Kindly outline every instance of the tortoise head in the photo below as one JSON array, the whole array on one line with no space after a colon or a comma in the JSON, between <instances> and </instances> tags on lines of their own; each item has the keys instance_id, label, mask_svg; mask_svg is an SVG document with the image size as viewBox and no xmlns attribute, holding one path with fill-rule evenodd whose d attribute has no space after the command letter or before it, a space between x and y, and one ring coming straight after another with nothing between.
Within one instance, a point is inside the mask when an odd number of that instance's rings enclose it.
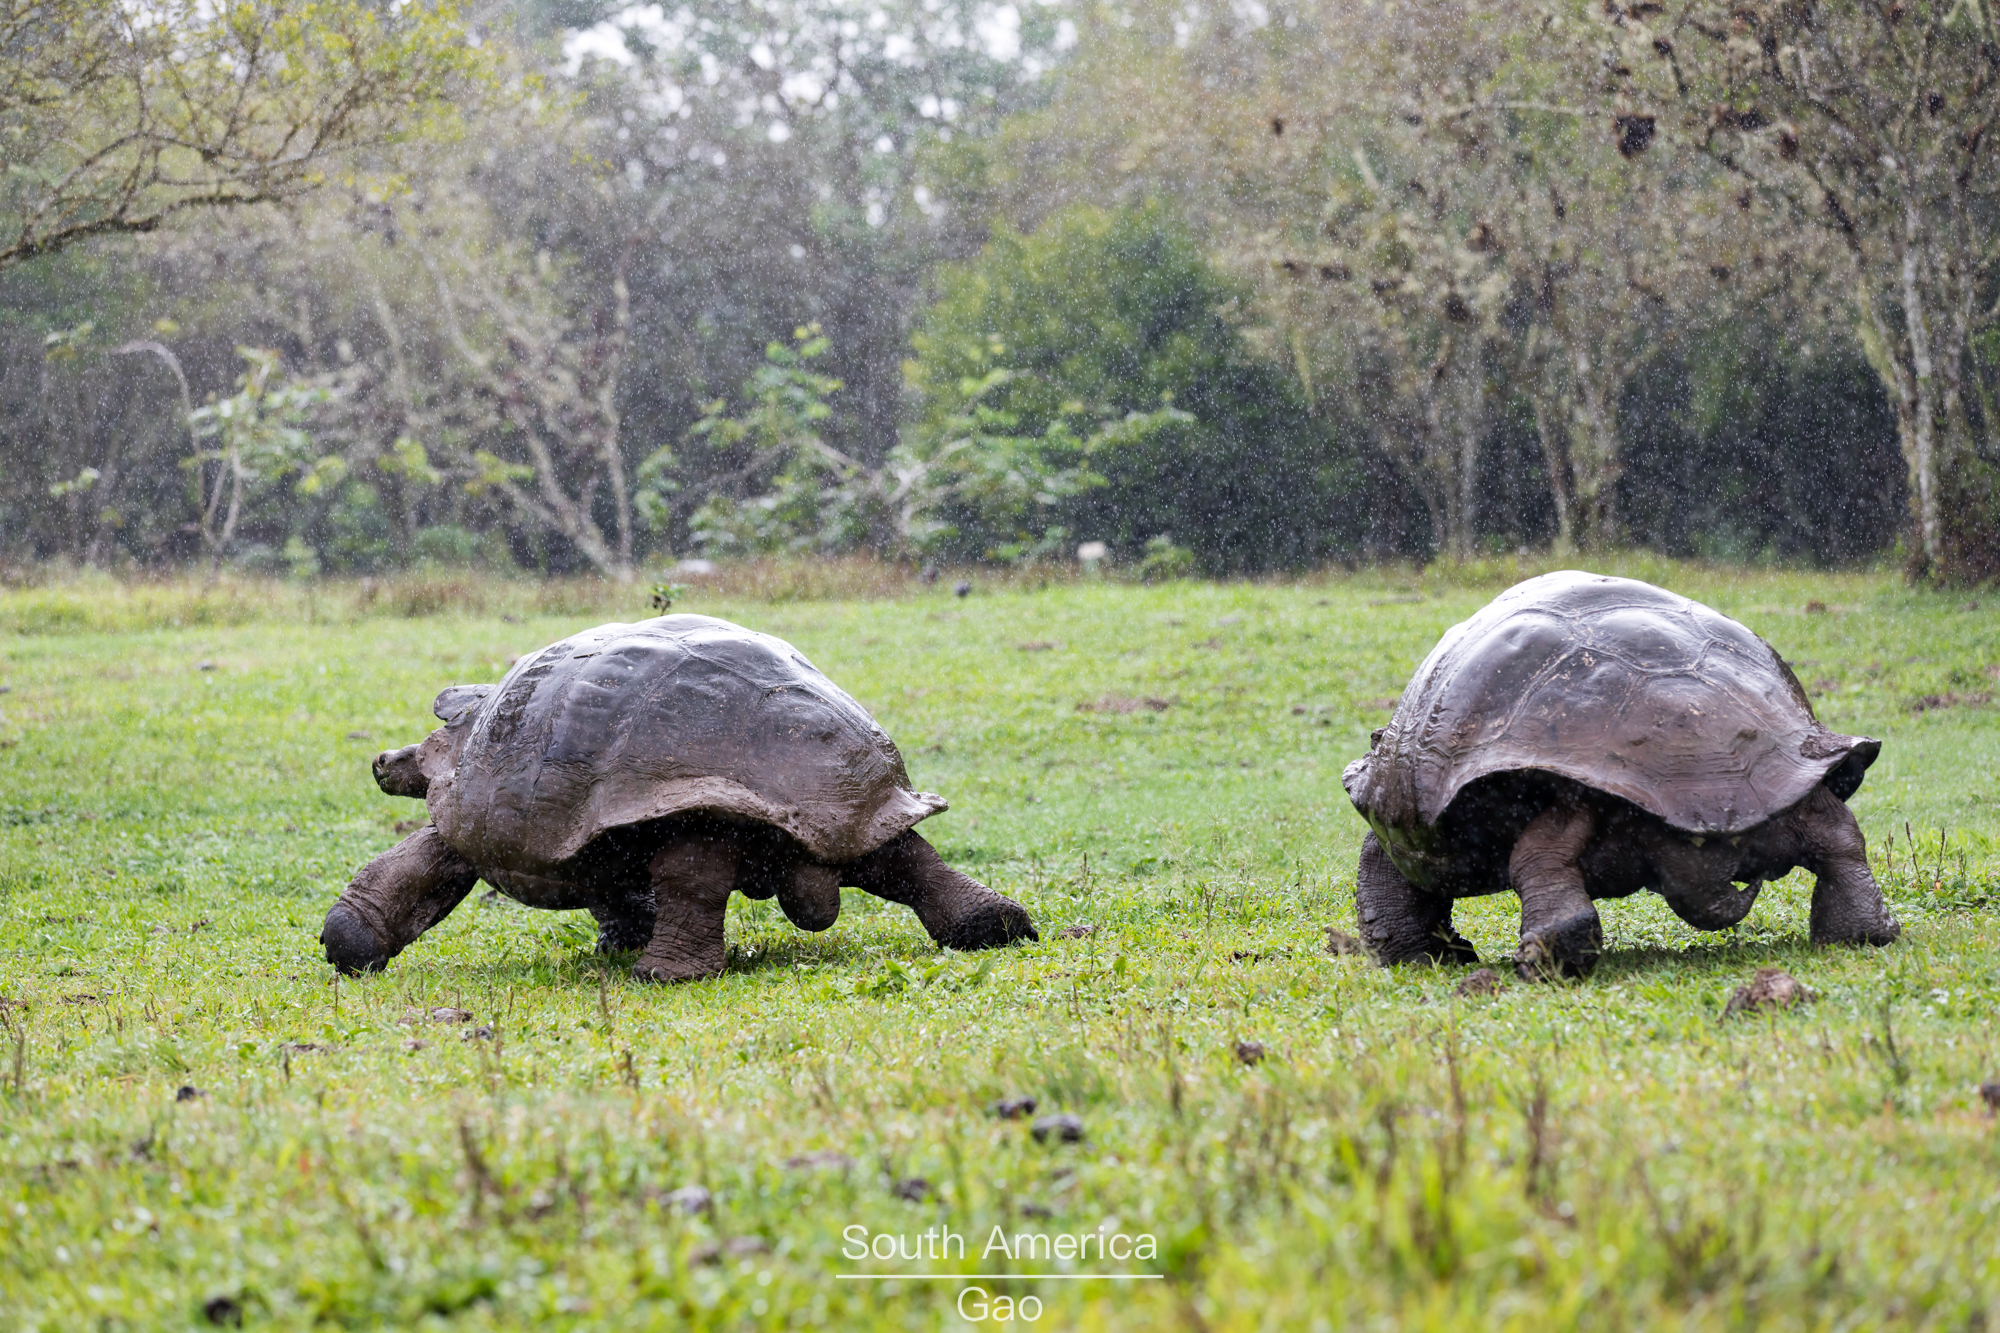
<instances>
[{"instance_id":1,"label":"tortoise head","mask_svg":"<svg viewBox=\"0 0 2000 1333\"><path fill-rule=\"evenodd\" d=\"M451 686L440 693L433 705L433 712L448 725L434 731L421 742L378 754L373 763L373 774L379 787L387 794L422 799L427 796L431 780L453 768L453 753L449 737L451 731L462 728L493 689L490 685Z\"/></svg>"},{"instance_id":2,"label":"tortoise head","mask_svg":"<svg viewBox=\"0 0 2000 1333\"><path fill-rule=\"evenodd\" d=\"M373 775L380 789L387 794L421 799L427 796L430 778L422 769L421 752L429 741L382 752L373 761Z\"/></svg>"}]
</instances>

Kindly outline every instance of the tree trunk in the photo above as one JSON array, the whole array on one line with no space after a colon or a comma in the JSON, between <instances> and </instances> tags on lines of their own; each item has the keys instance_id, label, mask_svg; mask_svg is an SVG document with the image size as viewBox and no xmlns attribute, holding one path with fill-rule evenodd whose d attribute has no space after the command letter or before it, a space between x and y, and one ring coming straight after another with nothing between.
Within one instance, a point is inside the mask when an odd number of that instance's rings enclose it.
<instances>
[{"instance_id":1,"label":"tree trunk","mask_svg":"<svg viewBox=\"0 0 2000 1333\"><path fill-rule=\"evenodd\" d=\"M1581 449L1573 449L1576 501L1583 521L1582 544L1592 550L1612 549L1623 540L1616 505L1616 483L1622 472L1622 452L1615 418L1614 387L1606 385L1606 368L1601 362L1593 363L1586 349L1575 350L1577 415L1581 429Z\"/></svg>"},{"instance_id":2,"label":"tree trunk","mask_svg":"<svg viewBox=\"0 0 2000 1333\"><path fill-rule=\"evenodd\" d=\"M630 303L626 275L632 246L630 240L621 251L612 284L613 326L605 359L606 363L598 394L602 452L614 510L616 557L612 576L620 582L629 582L633 576L633 519L632 502L622 451L622 420L617 402L624 360L629 343Z\"/></svg>"},{"instance_id":3,"label":"tree trunk","mask_svg":"<svg viewBox=\"0 0 2000 1333\"><path fill-rule=\"evenodd\" d=\"M1434 517L1434 543L1437 555L1464 562L1473 556L1477 500L1478 450L1483 428L1484 386L1474 347L1470 353L1454 339L1447 342L1438 363L1431 370L1424 403L1425 449L1419 468L1430 474L1441 499Z\"/></svg>"},{"instance_id":4,"label":"tree trunk","mask_svg":"<svg viewBox=\"0 0 2000 1333\"><path fill-rule=\"evenodd\" d=\"M1575 527L1567 475L1566 440L1560 425L1560 411L1552 411L1546 393L1537 390L1530 395L1557 522L1557 534L1554 553L1565 557L1575 551Z\"/></svg>"},{"instance_id":5,"label":"tree trunk","mask_svg":"<svg viewBox=\"0 0 2000 1333\"><path fill-rule=\"evenodd\" d=\"M1905 208L1905 233L1901 259L1902 298L1908 342L1910 391L1899 408L1912 414L1908 436L1919 541L1925 572L1934 570L1939 556L1935 366L1920 275L1920 224L1914 203Z\"/></svg>"},{"instance_id":6,"label":"tree trunk","mask_svg":"<svg viewBox=\"0 0 2000 1333\"><path fill-rule=\"evenodd\" d=\"M1454 555L1459 561L1469 561L1475 554L1479 495L1478 460L1484 425L1484 385L1480 367L1476 364L1458 367L1453 405L1456 466L1454 481L1457 501L1453 535Z\"/></svg>"}]
</instances>

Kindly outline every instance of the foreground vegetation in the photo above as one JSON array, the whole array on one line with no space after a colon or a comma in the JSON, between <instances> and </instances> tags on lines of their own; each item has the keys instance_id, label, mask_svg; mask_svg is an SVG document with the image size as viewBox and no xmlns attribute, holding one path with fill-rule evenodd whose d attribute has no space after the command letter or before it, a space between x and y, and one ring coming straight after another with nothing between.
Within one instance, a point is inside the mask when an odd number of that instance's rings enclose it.
<instances>
[{"instance_id":1,"label":"foreground vegetation","mask_svg":"<svg viewBox=\"0 0 2000 1333\"><path fill-rule=\"evenodd\" d=\"M498 677L514 655L600 619L646 615L640 590L502 583L30 589L0 595L0 1016L0 1305L20 1328L208 1326L958 1327L960 1282L838 1280L839 1273L1149 1272L1160 1281L982 1280L985 1291L1040 1299L1041 1326L1066 1328L1975 1326L2000 1313L1993 1125L1977 1086L2000 1073L1992 1007L2000 997L2000 718L1992 707L1996 611L1875 577L1639 569L1747 621L1794 662L1830 725L1888 741L1855 805L1906 935L1884 952L1808 948L1805 876L1772 886L1738 929L1700 936L1649 898L1605 905L1609 956L1588 983L1459 996L1464 971L1386 971L1325 950L1326 926L1349 928L1358 825L1338 780L1435 636L1502 587L1512 570L1253 584L931 586L856 567L740 575L678 603L786 636L872 709L951 810L924 827L950 859L1031 907L1042 943L993 955L940 955L907 912L852 893L834 930L807 936L765 903L735 902L729 974L686 988L639 987L593 954L589 919L474 899L376 978L335 980L314 944L321 917L350 872L420 810L372 789L369 756L422 735L438 687ZM993 1232L1152 1235L1153 1259L1088 1264L983 1253ZM966 1259L854 1262L841 1254L849 1227L914 1237L940 1226L967 1237ZM1787 967L1819 995L1802 1009L1722 1019L1729 993L1764 964ZM1460 910L1460 925L1490 961L1508 956L1515 913L1489 899ZM1081 1120L1076 1143L989 1112L1014 1095ZM869 598L791 600L840 582Z\"/></svg>"}]
</instances>

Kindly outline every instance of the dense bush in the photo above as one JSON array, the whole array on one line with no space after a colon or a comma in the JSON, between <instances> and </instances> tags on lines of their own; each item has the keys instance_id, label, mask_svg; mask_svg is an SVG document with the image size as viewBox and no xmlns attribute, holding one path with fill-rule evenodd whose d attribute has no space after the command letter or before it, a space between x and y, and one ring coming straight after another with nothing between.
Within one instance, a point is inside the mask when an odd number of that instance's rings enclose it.
<instances>
[{"instance_id":1,"label":"dense bush","mask_svg":"<svg viewBox=\"0 0 2000 1333\"><path fill-rule=\"evenodd\" d=\"M935 431L982 387L988 405L1015 418L1022 433L1037 436L1078 417L1104 423L1169 407L1185 415L1148 430L1111 434L1079 460L1099 481L1051 507L1066 538L1108 543L1115 557L1137 560L1150 539L1166 537L1213 573L1305 565L1357 550L1363 533L1366 478L1352 443L1336 424L1310 411L1295 380L1247 345L1241 332L1246 296L1212 270L1195 239L1169 209L1158 202L1120 211L1081 207L1059 214L1029 236L1001 231L974 260L944 270L939 294L915 334L911 379L920 401L919 431ZM959 556L983 556L978 515L960 514Z\"/></svg>"}]
</instances>

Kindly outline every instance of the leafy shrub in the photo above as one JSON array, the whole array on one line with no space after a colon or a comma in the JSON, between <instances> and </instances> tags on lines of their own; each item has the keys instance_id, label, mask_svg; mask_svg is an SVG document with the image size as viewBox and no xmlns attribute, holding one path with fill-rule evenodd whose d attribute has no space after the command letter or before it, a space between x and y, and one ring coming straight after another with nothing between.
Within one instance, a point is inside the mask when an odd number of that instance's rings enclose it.
<instances>
[{"instance_id":1,"label":"leafy shrub","mask_svg":"<svg viewBox=\"0 0 2000 1333\"><path fill-rule=\"evenodd\" d=\"M1209 572L1307 565L1356 547L1365 520L1361 470L1350 446L1329 423L1314 416L1294 382L1247 346L1237 324L1242 295L1207 263L1194 237L1166 206L1157 202L1116 212L1081 206L1056 215L1031 236L1002 232L972 261L943 271L940 296L915 336L911 380L921 399L922 417L905 439L949 439L968 413L987 413L1012 438L1047 440L1062 429L1077 443L1046 451L1049 462L1089 471L1093 483L1046 495L1047 525L1080 539L1104 541L1129 560L1168 532ZM993 554L995 537L969 505L949 512L958 538L944 554L975 559Z\"/></svg>"}]
</instances>

